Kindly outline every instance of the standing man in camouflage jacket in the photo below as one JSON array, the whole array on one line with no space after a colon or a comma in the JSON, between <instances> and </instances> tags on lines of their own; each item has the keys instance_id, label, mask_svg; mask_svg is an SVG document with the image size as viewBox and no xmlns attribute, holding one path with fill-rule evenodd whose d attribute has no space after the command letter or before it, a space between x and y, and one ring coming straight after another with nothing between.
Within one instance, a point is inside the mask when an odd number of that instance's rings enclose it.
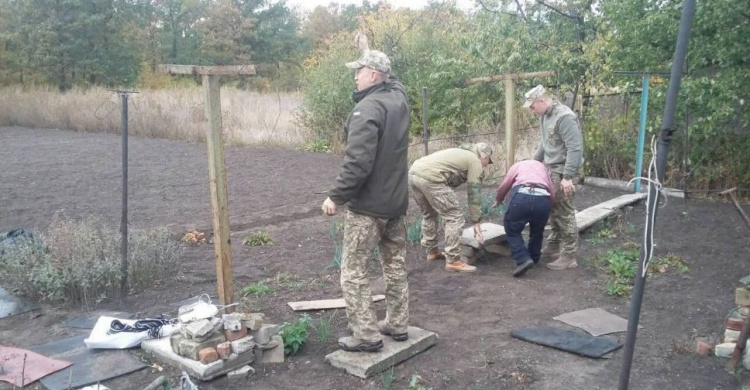
<instances>
[{"instance_id":1,"label":"standing man in camouflage jacket","mask_svg":"<svg viewBox=\"0 0 750 390\"><path fill-rule=\"evenodd\" d=\"M410 109L404 87L390 75L390 61L383 52L368 49L359 60L345 64L348 68L356 70L354 78L357 90L352 96L356 104L346 123L347 141L344 163L329 196L321 207L326 215L334 215L338 206L348 204L348 211L345 221L344 244L341 268L341 285L352 336L339 338L339 345L343 350L353 352L376 352L384 346L380 334L389 336L398 341L408 340L408 286L405 262L406 251L405 246L406 237L405 216L408 205L407 156ZM386 284L387 319L378 323L372 303L366 263L377 246Z\"/></svg>"},{"instance_id":2,"label":"standing man in camouflage jacket","mask_svg":"<svg viewBox=\"0 0 750 390\"><path fill-rule=\"evenodd\" d=\"M554 270L562 270L577 267L576 257L578 242L578 230L576 220L576 211L573 203L575 194L575 185L580 182L580 173L583 162L583 141L580 125L577 117L573 111L563 104L549 96L543 86L539 85L525 94L524 108L528 108L541 118L540 125L542 139L533 159L544 163L548 168L557 196L551 210L550 222L552 230L546 247L542 250L542 254L557 256L556 260L547 264L547 268Z\"/></svg>"},{"instance_id":3,"label":"standing man in camouflage jacket","mask_svg":"<svg viewBox=\"0 0 750 390\"><path fill-rule=\"evenodd\" d=\"M445 149L421 158L414 162L409 172L409 184L415 200L423 213L422 228L422 245L427 252L427 261L446 259L445 270L453 272L475 272L476 268L461 261L459 244L464 221L464 217L453 189L466 182L470 219L474 225L474 233L479 242L483 243L480 221L481 217L481 201L480 197L481 183L484 176L483 168L492 163L492 149L487 143L477 143L469 149L459 148ZM441 215L445 223L445 254L438 251L437 229L437 217Z\"/></svg>"}]
</instances>

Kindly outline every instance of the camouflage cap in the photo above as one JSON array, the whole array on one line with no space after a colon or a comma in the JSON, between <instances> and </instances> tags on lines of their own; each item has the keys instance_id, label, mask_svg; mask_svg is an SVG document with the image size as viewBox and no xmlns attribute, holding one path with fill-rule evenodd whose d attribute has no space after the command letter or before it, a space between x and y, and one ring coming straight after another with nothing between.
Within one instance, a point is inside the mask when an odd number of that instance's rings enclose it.
<instances>
[{"instance_id":1,"label":"camouflage cap","mask_svg":"<svg viewBox=\"0 0 750 390\"><path fill-rule=\"evenodd\" d=\"M375 50L367 50L362 57L355 61L346 63L346 66L351 69L357 69L365 67L385 73L389 73L391 68L390 60L383 52Z\"/></svg>"},{"instance_id":2,"label":"camouflage cap","mask_svg":"<svg viewBox=\"0 0 750 390\"><path fill-rule=\"evenodd\" d=\"M538 98L542 96L546 93L546 89L541 85L538 85L529 91L524 95L526 100L523 106L525 108L529 108Z\"/></svg>"},{"instance_id":3,"label":"camouflage cap","mask_svg":"<svg viewBox=\"0 0 750 390\"><path fill-rule=\"evenodd\" d=\"M489 162L491 164L493 163L492 158L493 151L492 147L488 144L483 142L480 142L475 144L475 149L477 152L480 158L485 157L483 156L488 156L490 157Z\"/></svg>"}]
</instances>

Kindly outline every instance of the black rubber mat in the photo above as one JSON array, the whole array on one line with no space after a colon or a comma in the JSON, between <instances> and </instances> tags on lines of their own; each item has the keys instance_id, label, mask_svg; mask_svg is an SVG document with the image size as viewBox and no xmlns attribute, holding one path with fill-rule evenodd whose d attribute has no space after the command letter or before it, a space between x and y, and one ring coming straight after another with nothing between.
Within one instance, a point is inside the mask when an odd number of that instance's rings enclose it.
<instances>
[{"instance_id":1,"label":"black rubber mat","mask_svg":"<svg viewBox=\"0 0 750 390\"><path fill-rule=\"evenodd\" d=\"M606 354L622 347L620 342L604 337L596 337L580 332L551 327L538 327L528 327L512 331L511 335L519 339L530 342L563 350L584 356L596 358L600 358Z\"/></svg>"}]
</instances>

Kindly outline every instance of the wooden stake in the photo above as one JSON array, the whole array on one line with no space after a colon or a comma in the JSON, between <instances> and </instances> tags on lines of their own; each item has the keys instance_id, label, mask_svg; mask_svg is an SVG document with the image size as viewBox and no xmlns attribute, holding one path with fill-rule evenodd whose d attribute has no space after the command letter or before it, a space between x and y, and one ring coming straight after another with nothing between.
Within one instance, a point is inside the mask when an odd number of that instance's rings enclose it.
<instances>
[{"instance_id":1,"label":"wooden stake","mask_svg":"<svg viewBox=\"0 0 750 390\"><path fill-rule=\"evenodd\" d=\"M516 144L514 135L515 127L515 115L514 111L515 95L515 81L511 78L505 78L505 112L506 116L505 120L506 150L506 165L505 169L506 171L512 166L515 161Z\"/></svg>"},{"instance_id":2,"label":"wooden stake","mask_svg":"<svg viewBox=\"0 0 750 390\"><path fill-rule=\"evenodd\" d=\"M208 157L210 193L212 208L212 220L214 232L214 241L217 275L217 285L219 299L223 305L230 305L234 299L231 245L229 224L226 170L223 146L219 76L211 74L201 76L205 95L206 114L208 121L206 140L208 152ZM232 312L233 310L230 306L225 312Z\"/></svg>"}]
</instances>

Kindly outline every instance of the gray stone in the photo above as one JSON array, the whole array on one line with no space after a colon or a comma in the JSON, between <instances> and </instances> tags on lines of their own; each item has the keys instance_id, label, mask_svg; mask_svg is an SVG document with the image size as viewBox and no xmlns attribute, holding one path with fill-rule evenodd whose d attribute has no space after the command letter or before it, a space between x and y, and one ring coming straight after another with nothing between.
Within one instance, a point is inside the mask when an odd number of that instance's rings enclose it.
<instances>
[{"instance_id":1,"label":"gray stone","mask_svg":"<svg viewBox=\"0 0 750 390\"><path fill-rule=\"evenodd\" d=\"M748 275L739 280L739 281L742 285L750 287L750 275Z\"/></svg>"},{"instance_id":2,"label":"gray stone","mask_svg":"<svg viewBox=\"0 0 750 390\"><path fill-rule=\"evenodd\" d=\"M242 324L246 327L252 331L258 330L263 324L265 317L265 315L261 313L244 313L242 316Z\"/></svg>"},{"instance_id":3,"label":"gray stone","mask_svg":"<svg viewBox=\"0 0 750 390\"><path fill-rule=\"evenodd\" d=\"M370 376L383 371L404 361L434 345L437 342L438 334L415 327L408 327L409 340L402 342L397 342L388 337L383 338L384 346L382 350L376 353L363 353L347 352L339 350L327 355L325 360L335 367L342 369L351 374L361 378L366 378Z\"/></svg>"},{"instance_id":4,"label":"gray stone","mask_svg":"<svg viewBox=\"0 0 750 390\"><path fill-rule=\"evenodd\" d=\"M200 320L181 324L181 331L183 335L188 338L200 337L205 336L213 329L213 325L209 319L202 319Z\"/></svg>"},{"instance_id":5,"label":"gray stone","mask_svg":"<svg viewBox=\"0 0 750 390\"><path fill-rule=\"evenodd\" d=\"M274 324L264 324L258 330L253 332L252 335L256 343L261 345L266 344L270 342L272 337L277 334L280 330L281 326Z\"/></svg>"},{"instance_id":6,"label":"gray stone","mask_svg":"<svg viewBox=\"0 0 750 390\"><path fill-rule=\"evenodd\" d=\"M460 247L461 255L468 258L469 257L473 257L477 256L478 252L478 250L471 246L462 244Z\"/></svg>"},{"instance_id":7,"label":"gray stone","mask_svg":"<svg viewBox=\"0 0 750 390\"><path fill-rule=\"evenodd\" d=\"M502 256L509 257L512 255L510 250L508 246L504 244L490 244L492 245L487 245L485 246L485 250L490 253L496 254Z\"/></svg>"},{"instance_id":8,"label":"gray stone","mask_svg":"<svg viewBox=\"0 0 750 390\"><path fill-rule=\"evenodd\" d=\"M732 329L726 329L725 332L724 339L724 343L734 343L738 340L740 335L740 331L730 330Z\"/></svg>"},{"instance_id":9,"label":"gray stone","mask_svg":"<svg viewBox=\"0 0 750 390\"><path fill-rule=\"evenodd\" d=\"M234 353L241 354L250 351L254 348L256 344L252 336L247 336L240 339L231 342L231 348Z\"/></svg>"},{"instance_id":10,"label":"gray stone","mask_svg":"<svg viewBox=\"0 0 750 390\"><path fill-rule=\"evenodd\" d=\"M184 357L174 353L171 348L169 339L164 338L154 339L146 340L141 343L141 348L145 351L152 353L156 359L164 363L185 371L191 376L201 380L209 380L225 374L242 366L252 363L255 357L254 354L249 352L241 355L233 354L226 360L218 360L209 364L203 364L196 360Z\"/></svg>"},{"instance_id":11,"label":"gray stone","mask_svg":"<svg viewBox=\"0 0 750 390\"><path fill-rule=\"evenodd\" d=\"M714 352L715 356L725 358L730 358L735 348L736 344L735 342L728 342L726 343L719 344L714 347Z\"/></svg>"},{"instance_id":12,"label":"gray stone","mask_svg":"<svg viewBox=\"0 0 750 390\"><path fill-rule=\"evenodd\" d=\"M483 237L486 245L499 243L505 241L505 235L506 237L504 226L492 223L482 223L481 225ZM476 249L481 249L482 245L474 238L473 226L463 230L460 240L460 244L470 246Z\"/></svg>"},{"instance_id":13,"label":"gray stone","mask_svg":"<svg viewBox=\"0 0 750 390\"><path fill-rule=\"evenodd\" d=\"M283 341L280 336L276 335L277 336L273 336L271 343L276 344L276 347L266 350L262 350L262 354L260 358L256 363L263 364L279 364L284 363L284 352Z\"/></svg>"},{"instance_id":14,"label":"gray stone","mask_svg":"<svg viewBox=\"0 0 750 390\"><path fill-rule=\"evenodd\" d=\"M242 323L242 317L238 314L233 313L229 314L223 314L222 318L223 322L224 329L227 330L237 331L241 330L243 326Z\"/></svg>"},{"instance_id":15,"label":"gray stone","mask_svg":"<svg viewBox=\"0 0 750 390\"><path fill-rule=\"evenodd\" d=\"M247 365L235 370L227 373L227 379L232 380L245 379L255 374L255 370L251 365Z\"/></svg>"},{"instance_id":16,"label":"gray stone","mask_svg":"<svg viewBox=\"0 0 750 390\"><path fill-rule=\"evenodd\" d=\"M268 350L277 347L280 343L274 338L278 337L274 335L269 343L263 344L257 344L260 349L263 350ZM283 341L282 339L281 343L281 345L283 345ZM279 339L281 339L280 336Z\"/></svg>"},{"instance_id":17,"label":"gray stone","mask_svg":"<svg viewBox=\"0 0 750 390\"><path fill-rule=\"evenodd\" d=\"M185 338L180 339L177 343L178 348L175 352L179 355L185 357L195 360L199 360L199 351L204 348L216 348L221 343L226 341L225 336L221 333L214 333L211 337L203 341L198 341Z\"/></svg>"}]
</instances>

